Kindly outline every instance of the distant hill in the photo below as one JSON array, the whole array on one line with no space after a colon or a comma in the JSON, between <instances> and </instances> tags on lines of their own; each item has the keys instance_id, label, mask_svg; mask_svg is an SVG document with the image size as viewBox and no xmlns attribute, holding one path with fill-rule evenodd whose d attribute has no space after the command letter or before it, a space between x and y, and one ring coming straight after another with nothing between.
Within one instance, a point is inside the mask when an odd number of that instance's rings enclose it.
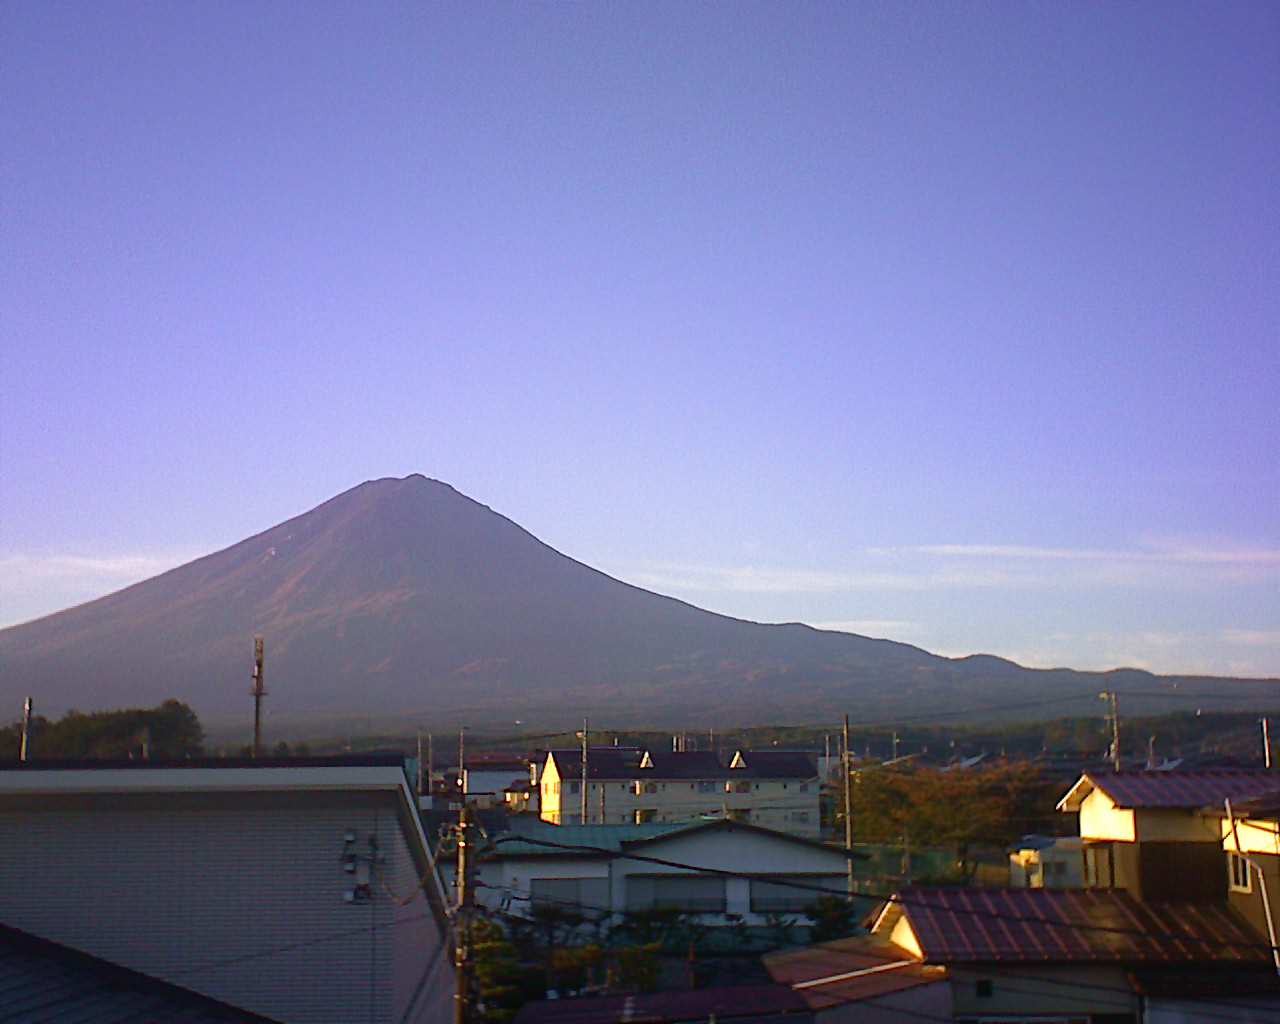
<instances>
[{"instance_id":1,"label":"distant hill","mask_svg":"<svg viewBox=\"0 0 1280 1024\"><path fill-rule=\"evenodd\" d=\"M1145 693L1202 694L1217 707L1259 705L1269 690L1256 681L1159 677L1130 669L1108 674L1031 670L989 655L949 660L908 645L794 624L766 625L730 618L620 582L550 548L510 520L440 482L415 475L365 483L254 537L98 600L0 631L0 698L14 710L29 693L43 712L151 704L173 697L191 704L202 716L246 713L253 636L267 637L267 704L274 716L414 716L415 721L563 723L589 713L603 724L706 725L832 720L846 710L860 718L986 710L992 704L1025 718L1073 713L1059 700L1108 688Z\"/></svg>"}]
</instances>

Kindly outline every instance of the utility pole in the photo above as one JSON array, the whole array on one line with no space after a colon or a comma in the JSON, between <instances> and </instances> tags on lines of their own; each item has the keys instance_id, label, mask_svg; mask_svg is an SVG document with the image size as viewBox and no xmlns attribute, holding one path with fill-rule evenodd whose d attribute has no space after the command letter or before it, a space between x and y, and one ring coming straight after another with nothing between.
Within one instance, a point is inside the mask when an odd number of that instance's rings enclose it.
<instances>
[{"instance_id":1,"label":"utility pole","mask_svg":"<svg viewBox=\"0 0 1280 1024\"><path fill-rule=\"evenodd\" d=\"M1269 719L1263 716L1261 723L1262 738L1264 758L1264 766L1269 771L1272 767L1272 760L1271 743L1269 733Z\"/></svg>"},{"instance_id":2,"label":"utility pole","mask_svg":"<svg viewBox=\"0 0 1280 1024\"><path fill-rule=\"evenodd\" d=\"M434 790L433 787L434 762L433 755L433 735L428 732L427 739L427 767L426 782L428 795L433 795Z\"/></svg>"},{"instance_id":3,"label":"utility pole","mask_svg":"<svg viewBox=\"0 0 1280 1024\"><path fill-rule=\"evenodd\" d=\"M466 727L462 726L459 730L459 743L458 758L459 762L458 771L458 784L461 802L465 808L467 790L465 768L465 737Z\"/></svg>"},{"instance_id":4,"label":"utility pole","mask_svg":"<svg viewBox=\"0 0 1280 1024\"><path fill-rule=\"evenodd\" d=\"M1112 740L1110 752L1110 758L1112 762L1113 770L1118 774L1121 770L1121 754L1118 703L1118 695L1113 691L1104 691L1099 694L1100 699L1109 701L1110 711L1108 717L1111 723L1112 733Z\"/></svg>"},{"instance_id":5,"label":"utility pole","mask_svg":"<svg viewBox=\"0 0 1280 1024\"><path fill-rule=\"evenodd\" d=\"M588 823L588 720L585 716L581 735L582 739L581 752L581 782L580 805L580 823L584 825Z\"/></svg>"},{"instance_id":6,"label":"utility pole","mask_svg":"<svg viewBox=\"0 0 1280 1024\"><path fill-rule=\"evenodd\" d=\"M457 842L457 896L455 942L456 987L454 1009L454 1024L466 1024L468 1014L469 994L469 916L472 900L470 844L469 839L470 811L465 802L460 806Z\"/></svg>"},{"instance_id":7,"label":"utility pole","mask_svg":"<svg viewBox=\"0 0 1280 1024\"><path fill-rule=\"evenodd\" d=\"M417 747L417 761L416 784L415 792L418 799L421 800L423 785L423 770L424 772L422 733L420 729L416 733Z\"/></svg>"},{"instance_id":8,"label":"utility pole","mask_svg":"<svg viewBox=\"0 0 1280 1024\"><path fill-rule=\"evenodd\" d=\"M254 666L252 676L253 682L252 693L254 697L254 735L252 755L255 759L259 757L261 748L261 707L262 699L266 694L264 676L264 638L258 635L254 640Z\"/></svg>"},{"instance_id":9,"label":"utility pole","mask_svg":"<svg viewBox=\"0 0 1280 1024\"><path fill-rule=\"evenodd\" d=\"M853 830L849 727L849 717L845 713L843 721L842 744L842 764L845 846L847 857L847 895L852 896L855 888L854 873L854 864L852 856L853 842Z\"/></svg>"},{"instance_id":10,"label":"utility pole","mask_svg":"<svg viewBox=\"0 0 1280 1024\"><path fill-rule=\"evenodd\" d=\"M892 759L896 761L898 759L899 745L899 734L895 729L892 736Z\"/></svg>"},{"instance_id":11,"label":"utility pole","mask_svg":"<svg viewBox=\"0 0 1280 1024\"><path fill-rule=\"evenodd\" d=\"M32 697L28 696L24 702L19 758L20 762L26 762L29 756L31 724L33 705Z\"/></svg>"}]
</instances>

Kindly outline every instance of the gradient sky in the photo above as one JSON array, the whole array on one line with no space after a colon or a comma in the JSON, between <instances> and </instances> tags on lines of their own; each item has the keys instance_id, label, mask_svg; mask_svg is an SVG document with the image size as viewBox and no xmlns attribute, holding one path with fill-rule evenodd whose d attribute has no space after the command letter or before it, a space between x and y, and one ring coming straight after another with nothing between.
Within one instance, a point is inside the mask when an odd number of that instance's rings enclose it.
<instances>
[{"instance_id":1,"label":"gradient sky","mask_svg":"<svg viewBox=\"0 0 1280 1024\"><path fill-rule=\"evenodd\" d=\"M369 478L418 472L448 481L573 556L638 584L746 618L834 624L952 654L988 650L1034 664L1280 675L1280 8L1273 3L581 4L6 3L0 6L0 204L0 624L30 619L238 540Z\"/></svg>"}]
</instances>

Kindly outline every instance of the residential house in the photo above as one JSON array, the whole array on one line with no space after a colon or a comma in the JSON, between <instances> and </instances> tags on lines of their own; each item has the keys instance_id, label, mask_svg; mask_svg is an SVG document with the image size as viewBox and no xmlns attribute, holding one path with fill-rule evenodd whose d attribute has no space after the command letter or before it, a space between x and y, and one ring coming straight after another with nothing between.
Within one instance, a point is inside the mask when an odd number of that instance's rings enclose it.
<instances>
[{"instance_id":1,"label":"residential house","mask_svg":"<svg viewBox=\"0 0 1280 1024\"><path fill-rule=\"evenodd\" d=\"M820 832L819 778L812 754L786 751L737 751L726 764L712 751L658 751L616 747L590 748L585 781L580 750L549 750L538 777L541 819L558 825L579 824L588 824L642 824L691 821L700 818L728 818L816 839Z\"/></svg>"},{"instance_id":2,"label":"residential house","mask_svg":"<svg viewBox=\"0 0 1280 1024\"><path fill-rule=\"evenodd\" d=\"M1140 772L1083 774L1057 805L1059 811L1077 814L1084 855L1084 884L1090 888L1121 888L1144 900L1224 900L1227 875L1223 828L1217 813L1205 813L1206 808L1224 808L1225 801L1247 798L1275 785L1273 777L1264 772L1232 771L1179 772L1147 771Z\"/></svg>"},{"instance_id":3,"label":"residential house","mask_svg":"<svg viewBox=\"0 0 1280 1024\"><path fill-rule=\"evenodd\" d=\"M1083 844L1078 836L1025 835L1009 848L1010 886L1017 888L1082 888L1084 884L1083 859Z\"/></svg>"},{"instance_id":4,"label":"residential house","mask_svg":"<svg viewBox=\"0 0 1280 1024\"><path fill-rule=\"evenodd\" d=\"M477 901L505 913L528 917L538 904L574 910L607 921L615 921L627 912L669 907L693 912L707 925L743 924L762 925L782 914L803 922L802 910L825 892L846 893L848 854L843 849L752 825L722 819L708 822L631 825L554 826L536 820L512 823L513 831L492 838L491 848L480 857L477 872Z\"/></svg>"},{"instance_id":5,"label":"residential house","mask_svg":"<svg viewBox=\"0 0 1280 1024\"><path fill-rule=\"evenodd\" d=\"M1266 789L1256 795L1231 803L1225 798L1221 809L1215 806L1205 808L1218 822L1227 863L1227 898L1229 905L1251 923L1275 951L1276 970L1280 974L1280 783L1270 778Z\"/></svg>"},{"instance_id":6,"label":"residential house","mask_svg":"<svg viewBox=\"0 0 1280 1024\"><path fill-rule=\"evenodd\" d=\"M0 768L0 917L11 929L242 1009L245 1014L301 1024L436 1021L447 1017L453 994L450 930L444 895L423 830L411 781L399 757L367 756L338 758L100 762L32 762Z\"/></svg>"},{"instance_id":7,"label":"residential house","mask_svg":"<svg viewBox=\"0 0 1280 1024\"><path fill-rule=\"evenodd\" d=\"M953 1019L964 1024L1032 1019L1063 1024L1121 1024L1206 1018L1240 1021L1275 1020L1280 1004L1273 989L1276 981L1264 943L1225 903L1144 902L1120 890L1001 889L906 889L882 906L871 925L872 936L906 952L917 963L946 968L951 994ZM1233 984L1235 998L1204 998L1205 986L1220 988ZM1190 1007L1201 1016L1178 1017ZM1179 985L1183 995L1169 995Z\"/></svg>"}]
</instances>

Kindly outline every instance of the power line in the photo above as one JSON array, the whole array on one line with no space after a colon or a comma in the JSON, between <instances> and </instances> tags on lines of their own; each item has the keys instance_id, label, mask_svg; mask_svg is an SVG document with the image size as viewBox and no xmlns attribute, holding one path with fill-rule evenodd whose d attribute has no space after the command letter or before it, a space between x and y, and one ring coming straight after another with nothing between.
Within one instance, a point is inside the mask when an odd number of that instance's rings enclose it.
<instances>
[{"instance_id":1,"label":"power line","mask_svg":"<svg viewBox=\"0 0 1280 1024\"><path fill-rule=\"evenodd\" d=\"M516 842L576 852L597 853L695 872L701 874L763 881L775 885L820 893L829 896L842 897L840 892L769 875L695 865L651 856L579 844L564 844L521 836L497 838L493 843ZM1150 934L1142 929L1048 921L1041 917L949 907L917 898L905 898L899 893L868 891L856 894L902 905L984 918L1034 924L1041 927L1048 925L1067 928L1078 931L1089 931L1149 938ZM1218 944L1229 948L1273 951L1271 944L1227 942ZM1165 932L1163 937L1201 944L1205 943L1204 937L1187 933Z\"/></svg>"},{"instance_id":2,"label":"power line","mask_svg":"<svg viewBox=\"0 0 1280 1024\"><path fill-rule=\"evenodd\" d=\"M1116 994L1131 999L1139 995L1132 989L1098 983L1036 975L1004 966L982 964L974 973L1018 980L1035 981L1070 988L1081 988ZM550 902L577 908L591 909L601 913L601 919L620 913L602 905L547 895L534 895L531 891L509 886L485 886L485 888L521 896L531 902ZM485 908L487 912L506 919L527 925L538 923L531 918L494 908ZM1190 997L1195 1001L1198 1007L1209 1006L1236 1008L1235 1004L1219 1000ZM1022 989L1006 985L1006 990L1032 995L1043 995L1042 990ZM1239 1017L1201 1012L1202 1017L1236 1021ZM924 1015L923 1019L944 1020L952 1019ZM725 1015L717 1014L719 1020L731 1019ZM872 1002L869 998L857 1002Z\"/></svg>"}]
</instances>

